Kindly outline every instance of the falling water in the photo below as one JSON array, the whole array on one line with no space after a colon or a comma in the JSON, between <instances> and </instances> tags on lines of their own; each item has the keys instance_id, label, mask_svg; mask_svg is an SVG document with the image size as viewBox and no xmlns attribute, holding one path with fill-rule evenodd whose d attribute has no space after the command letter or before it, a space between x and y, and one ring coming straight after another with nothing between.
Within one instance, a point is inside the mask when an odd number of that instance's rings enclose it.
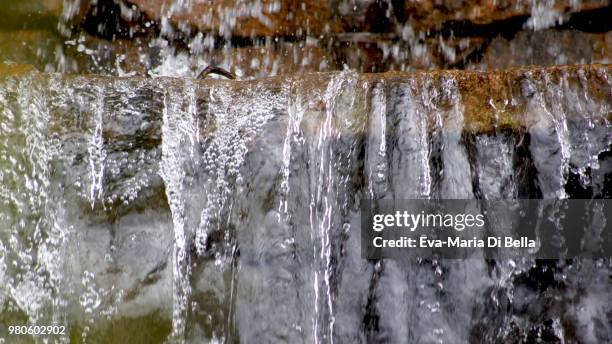
<instances>
[{"instance_id":1,"label":"falling water","mask_svg":"<svg viewBox=\"0 0 612 344\"><path fill-rule=\"evenodd\" d=\"M612 137L610 127L611 98L610 71L606 67L501 72L492 77L504 80L475 102L464 88L485 74L428 73L363 76L350 71L293 78L252 81L238 87L230 82L164 78L153 79L62 76L28 72L5 76L0 82L0 152L0 216L5 230L0 231L0 277L3 281L0 297L7 319L22 319L35 325L53 321L71 326L75 334L60 340L94 342L115 339L105 329L124 331L131 324L156 329L153 340L179 342L263 342L332 343L387 341L400 343L473 341L480 332L482 342L501 342L536 325L568 341L598 342L611 337L604 321L610 311L609 260L582 261L557 267L552 279L570 291L555 298L538 299L539 287L530 283L529 273L545 273L534 259L489 262L478 256L469 261L417 260L366 260L361 258L359 205L362 199L451 198L463 199L604 197L610 187ZM551 323L536 317L546 302L565 310L566 320L550 313ZM494 129L482 130L477 121L495 121ZM595 225L592 234L605 242L599 231ZM509 111L518 123L507 123Z\"/></svg>"},{"instance_id":2,"label":"falling water","mask_svg":"<svg viewBox=\"0 0 612 344\"><path fill-rule=\"evenodd\" d=\"M540 260L528 255L520 259L487 259L479 249L467 260L409 258L368 260L361 253L361 205L371 199L375 208L384 202L411 199L466 199L484 207L485 200L550 199L606 199L612 197L612 69L610 47L610 0L430 1L329 1L251 0L211 2L202 0L26 0L0 5L6 19L0 26L0 342L73 343L193 343L532 343L612 343L612 259ZM566 209L555 204L534 209L541 217L534 227L540 242L554 224L554 245L562 252L570 243ZM592 217L579 242L589 249L612 245L608 228L610 208L594 201L585 203ZM10 336L5 325L66 325L66 336ZM211 64L235 73L239 81L195 80L195 75ZM506 209L491 209L490 220L503 225L500 234L517 234L505 226L518 211L510 200Z\"/></svg>"}]
</instances>

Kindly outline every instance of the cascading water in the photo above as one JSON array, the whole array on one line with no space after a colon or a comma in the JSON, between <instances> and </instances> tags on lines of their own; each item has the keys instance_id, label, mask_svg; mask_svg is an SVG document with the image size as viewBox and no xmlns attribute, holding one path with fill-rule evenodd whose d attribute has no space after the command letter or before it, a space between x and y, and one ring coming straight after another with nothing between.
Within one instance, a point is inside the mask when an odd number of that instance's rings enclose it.
<instances>
[{"instance_id":1,"label":"cascading water","mask_svg":"<svg viewBox=\"0 0 612 344\"><path fill-rule=\"evenodd\" d=\"M456 198L473 199L609 197L612 160L610 68L599 66L481 74L425 73L363 76L350 71L285 79L265 79L241 85L220 81L62 76L27 71L4 76L0 82L1 203L0 262L2 321L34 324L61 323L71 328L69 336L52 338L59 342L109 342L131 333L146 342L343 343L364 342L506 342L538 332L566 342L604 342L612 337L609 325L610 260L579 260L547 266L536 260L364 260L360 252L360 203L362 199ZM490 83L479 99L470 98L474 83ZM563 293L540 295L545 283Z\"/></svg>"},{"instance_id":2,"label":"cascading water","mask_svg":"<svg viewBox=\"0 0 612 344\"><path fill-rule=\"evenodd\" d=\"M612 90L610 0L433 1L323 0L23 0L0 3L0 208L0 343L612 343L612 258L546 260L529 249L522 257L492 259L487 250L471 249L469 259L405 256L372 259L364 250L364 207L380 210L407 200L463 200L469 210L486 210L490 226L474 235L518 235L523 230L512 221L525 215L521 199L548 199L527 212L539 215L532 228L539 249L553 248L563 256L574 243L589 252L612 251L609 204L600 200L612 198ZM232 81L193 79L207 66L223 67L237 77ZM563 201L582 199L585 217L574 218ZM29 328L50 325L65 332L46 335L26 334ZM573 221L589 224L578 231ZM502 207L488 205L503 199Z\"/></svg>"}]
</instances>

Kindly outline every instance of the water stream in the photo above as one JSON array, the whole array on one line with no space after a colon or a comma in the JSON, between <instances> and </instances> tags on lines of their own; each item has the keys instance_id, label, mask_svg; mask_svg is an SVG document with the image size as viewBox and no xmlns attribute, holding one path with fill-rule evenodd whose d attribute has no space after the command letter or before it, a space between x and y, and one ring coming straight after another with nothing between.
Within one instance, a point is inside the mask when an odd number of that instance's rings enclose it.
<instances>
[{"instance_id":1,"label":"water stream","mask_svg":"<svg viewBox=\"0 0 612 344\"><path fill-rule=\"evenodd\" d=\"M470 75L423 73L367 77L350 71L302 77L245 82L240 88L229 82L166 78L147 79L72 76L31 72L3 76L0 82L0 255L0 320L37 324L62 323L72 328L69 336L53 338L59 342L103 342L147 330L147 342L228 343L402 343L509 342L522 336L554 336L565 342L598 343L611 339L611 260L580 260L550 263L533 260L364 260L360 253L360 203L362 199L452 198L467 199L545 198L609 198L612 187L612 87L609 67L591 67L512 72L499 92L494 90L478 106L497 117L494 131L473 129L475 106L462 86ZM509 125L501 120L511 108L518 122Z\"/></svg>"}]
</instances>

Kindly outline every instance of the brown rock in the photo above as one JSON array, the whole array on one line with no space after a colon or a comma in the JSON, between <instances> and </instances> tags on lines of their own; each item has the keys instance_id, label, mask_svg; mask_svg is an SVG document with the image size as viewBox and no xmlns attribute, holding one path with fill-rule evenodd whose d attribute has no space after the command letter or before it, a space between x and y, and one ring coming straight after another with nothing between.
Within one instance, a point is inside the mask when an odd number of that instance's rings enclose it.
<instances>
[{"instance_id":1,"label":"brown rock","mask_svg":"<svg viewBox=\"0 0 612 344\"><path fill-rule=\"evenodd\" d=\"M534 92L547 92L549 88L561 85L576 94L584 94L586 99L605 110L612 101L612 95L609 91L609 82L612 65L587 65L542 67L530 67L488 72L452 70L423 71L414 73L398 72L358 74L359 102L368 103L373 99L368 92L381 83L387 87L398 85L410 85L415 94L432 95L427 101L430 108L444 110L453 107L455 102L460 102L463 130L476 133L487 133L499 129L520 130L530 127L533 123L528 110L534 95L525 92L525 82L534 84ZM335 73L320 73L288 77L284 76L262 78L257 80L242 80L234 81L209 79L192 81L198 88L197 94L204 98L210 96L209 87L223 85L235 96L253 97L253 89L282 97L288 97L286 84L299 85L299 91L307 97L314 110L322 112L325 104L320 104L332 78L339 75ZM151 99L140 99L144 107L151 106L150 112L156 116L161 116L160 104L156 94L161 90L173 87L184 88L185 79L160 77L153 79L140 77L120 78L104 76L80 76L63 74L62 81L68 86L76 79L81 86L85 80L88 87L107 86L130 83L138 86L141 93L153 95ZM107 128L110 142L110 137L128 138L133 136L126 134L131 130L139 130L140 126L125 126L111 121L123 121L122 117L110 118ZM0 69L0 79L5 75L13 76L20 73L9 69ZM355 115L365 120L369 113L360 107ZM580 116L580 113L567 112L567 117ZM44 79L49 75L40 73L39 76ZM159 126L161 117L154 119ZM146 131L159 132L159 128ZM126 88L121 88L121 92L126 92ZM544 99L549 102L555 99Z\"/></svg>"},{"instance_id":2,"label":"brown rock","mask_svg":"<svg viewBox=\"0 0 612 344\"><path fill-rule=\"evenodd\" d=\"M59 13L62 10L63 6L63 1L61 0L40 0L42 4L46 9L47 11L55 13Z\"/></svg>"},{"instance_id":3,"label":"brown rock","mask_svg":"<svg viewBox=\"0 0 612 344\"><path fill-rule=\"evenodd\" d=\"M201 31L227 37L233 36L248 37L275 36L316 36L337 30L331 22L332 13L328 2L324 0L319 0L299 2L288 0L263 0L259 1L215 0L200 2L187 2L183 7L173 6L174 0L128 0L153 19L158 21L165 17L169 19L171 23L177 25L185 23Z\"/></svg>"},{"instance_id":4,"label":"brown rock","mask_svg":"<svg viewBox=\"0 0 612 344\"><path fill-rule=\"evenodd\" d=\"M10 30L27 29L53 28L57 25L57 21L61 14L62 10L62 0L22 0L18 1L3 1L0 4L0 16L2 20L0 23L0 29L12 29Z\"/></svg>"},{"instance_id":5,"label":"brown rock","mask_svg":"<svg viewBox=\"0 0 612 344\"><path fill-rule=\"evenodd\" d=\"M352 33L353 32L364 32L381 33L393 31L395 21L394 14L390 5L390 1L364 0L345 0L335 1L329 0L333 5L334 18L338 21L342 32Z\"/></svg>"},{"instance_id":6,"label":"brown rock","mask_svg":"<svg viewBox=\"0 0 612 344\"><path fill-rule=\"evenodd\" d=\"M428 87L440 90L448 89L449 79L456 85L463 112L465 131L475 133L489 133L496 130L520 130L533 126L533 120L527 111L530 95L525 93L523 83L527 81L539 85L538 93L544 91L550 86L563 85L572 88L578 89L599 104L609 104L612 100L612 95L609 91L609 84L608 80L611 69L609 65L594 65L557 66L544 68L538 67L525 67L500 71L475 72L477 71L441 70L414 73L416 74L395 73L373 74L372 78L380 76L388 82L401 82L408 78L414 79L417 91ZM434 99L438 107L444 107L445 99ZM575 113L568 113L568 117L580 115Z\"/></svg>"},{"instance_id":7,"label":"brown rock","mask_svg":"<svg viewBox=\"0 0 612 344\"><path fill-rule=\"evenodd\" d=\"M151 61L153 54L148 44L148 41L137 38L131 40L127 39L117 39L110 41L90 36L86 36L87 38L82 42L71 42L69 46L68 50L78 63L79 72L85 74L91 73L96 74L123 75L128 74L146 76L149 68L152 66Z\"/></svg>"},{"instance_id":8,"label":"brown rock","mask_svg":"<svg viewBox=\"0 0 612 344\"><path fill-rule=\"evenodd\" d=\"M40 71L88 74L100 74L119 75L123 72L146 76L150 63L151 52L147 42L140 39L109 41L83 34L83 39L66 39L55 32L47 30L17 30L0 32L0 62L26 64L33 66Z\"/></svg>"},{"instance_id":9,"label":"brown rock","mask_svg":"<svg viewBox=\"0 0 612 344\"><path fill-rule=\"evenodd\" d=\"M511 41L500 37L493 40L487 48L482 62L477 69L502 69L525 65L540 65L544 66L551 65L606 63L612 62L612 31L605 34L593 34L572 30L542 30L540 31L520 31Z\"/></svg>"},{"instance_id":10,"label":"brown rock","mask_svg":"<svg viewBox=\"0 0 612 344\"><path fill-rule=\"evenodd\" d=\"M29 64L42 71L56 71L57 60L61 58L61 50L62 41L57 35L45 30L17 30L15 31L8 31L0 32L0 62L11 62L23 64Z\"/></svg>"},{"instance_id":11,"label":"brown rock","mask_svg":"<svg viewBox=\"0 0 612 344\"><path fill-rule=\"evenodd\" d=\"M331 54L320 48L316 40L309 39L305 41L268 44L257 46L237 47L206 50L199 52L176 51L175 54L184 54L189 56L186 60L194 76L207 65L220 66L230 71L242 79L251 78L258 78L270 76L309 73L323 71L332 71L337 67ZM87 35L83 42L70 42L68 50L78 63L79 72L86 74L130 75L147 76L149 71L156 68L170 52L163 52L151 47L146 39L117 39L110 41ZM100 57L93 64L92 56Z\"/></svg>"},{"instance_id":12,"label":"brown rock","mask_svg":"<svg viewBox=\"0 0 612 344\"><path fill-rule=\"evenodd\" d=\"M464 1L444 0L440 1L428 0L421 1L405 0L405 13L415 30L421 31L433 28L439 28L448 21L469 21L475 24L488 24L496 21L503 20L518 16L530 16L546 9L551 9L560 15L610 6L610 0L586 0L578 2L566 0L547 1L543 0L534 2L525 0L474 0ZM534 8L533 3L538 4Z\"/></svg>"},{"instance_id":13,"label":"brown rock","mask_svg":"<svg viewBox=\"0 0 612 344\"><path fill-rule=\"evenodd\" d=\"M63 6L62 0L23 0L19 1L7 1L0 6L0 12L13 13L11 14L19 16L46 15L60 16Z\"/></svg>"},{"instance_id":14,"label":"brown rock","mask_svg":"<svg viewBox=\"0 0 612 344\"><path fill-rule=\"evenodd\" d=\"M15 75L19 76L28 73L34 72L37 70L32 66L27 64L23 64L9 63L0 62L0 79L11 76Z\"/></svg>"}]
</instances>

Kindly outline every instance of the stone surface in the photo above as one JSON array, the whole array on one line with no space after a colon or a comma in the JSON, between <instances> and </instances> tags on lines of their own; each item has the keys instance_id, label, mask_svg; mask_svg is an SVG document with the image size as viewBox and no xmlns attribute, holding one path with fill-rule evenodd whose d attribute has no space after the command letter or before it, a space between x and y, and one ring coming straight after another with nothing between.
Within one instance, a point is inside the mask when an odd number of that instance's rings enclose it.
<instances>
[{"instance_id":1,"label":"stone surface","mask_svg":"<svg viewBox=\"0 0 612 344\"><path fill-rule=\"evenodd\" d=\"M241 79L263 78L271 76L333 71L347 68L363 73L394 71L408 71L418 69L451 68L463 65L466 59L483 45L485 38L471 38L426 39L423 44L412 46L406 42L394 40L387 35L371 34L342 34L330 39L308 39L303 41L270 43L240 47L222 47L215 49L199 48L193 43L188 50L176 50L170 53L150 46L147 41L139 38L131 40L119 39L108 41L91 36L87 36L82 43L70 43L68 52L75 57L80 71L86 73L117 75L138 75L145 76L151 69L154 75L161 70L164 63L173 63L164 59L174 55L178 67L183 71L181 75L194 76L208 65L219 66L232 72ZM90 55L94 55L100 57L94 64ZM84 46L78 52L78 44Z\"/></svg>"},{"instance_id":2,"label":"stone surface","mask_svg":"<svg viewBox=\"0 0 612 344\"><path fill-rule=\"evenodd\" d=\"M452 21L465 21L477 24L487 24L519 16L531 16L532 20L528 24L535 28L540 28L554 25L563 15L576 12L606 7L611 3L607 0L585 0L581 1L561 0L545 0L539 1L517 0L481 0L459 1L448 0L438 1L429 0L423 1L406 0L404 4L405 16L416 30L423 30L442 27L445 23Z\"/></svg>"},{"instance_id":3,"label":"stone surface","mask_svg":"<svg viewBox=\"0 0 612 344\"><path fill-rule=\"evenodd\" d=\"M257 78L280 75L297 75L305 73L334 70L337 66L332 54L316 44L309 44L309 42L287 42L280 44L233 48L208 51L204 51L201 55L202 60L210 64L224 67L241 78Z\"/></svg>"},{"instance_id":4,"label":"stone surface","mask_svg":"<svg viewBox=\"0 0 612 344\"><path fill-rule=\"evenodd\" d=\"M39 71L55 71L58 60L62 59L63 43L59 36L47 30L18 30L14 31L0 31L0 62L9 62L34 65Z\"/></svg>"},{"instance_id":5,"label":"stone surface","mask_svg":"<svg viewBox=\"0 0 612 344\"><path fill-rule=\"evenodd\" d=\"M57 20L61 14L62 10L62 0L25 0L21 1L3 1L0 5L0 15L3 19L0 23L0 29L38 29L42 27L47 28L52 28L57 24Z\"/></svg>"},{"instance_id":6,"label":"stone surface","mask_svg":"<svg viewBox=\"0 0 612 344\"><path fill-rule=\"evenodd\" d=\"M359 82L368 88L379 82L391 85L407 83L439 90L435 93L445 89L445 83L451 82L456 86L457 96L461 98L466 129L477 132L486 132L495 128L524 128L530 125L529 119L524 116L525 107L532 96L534 87L545 87L540 83L545 82L556 85L562 81L568 83L574 87L581 87L596 101L606 104L612 104L612 95L609 91L610 83L609 75L612 71L612 66L608 65L591 64L587 65L541 67L534 66L494 71L435 70L431 71L371 73L359 74ZM254 80L233 81L208 79L188 81L207 89L219 84L237 91L255 88L276 94L284 91L287 84L299 82L302 86L302 90L318 94L324 91L328 83L338 72L269 77ZM161 77L154 80L145 77L117 78L98 76L68 76L62 76L63 82L69 84L73 82L103 85L107 82L110 86L116 80L140 85L142 94L155 94L159 92L159 83L174 85L183 84L185 80ZM106 128L105 134L109 139L116 137L127 139L137 134L123 124L111 122ZM4 65L1 70L5 73L23 73L31 70L19 65ZM140 98L144 107L151 100ZM443 95L438 95L437 101L444 103ZM157 100L150 103L156 107L161 106ZM154 119L159 126L159 119ZM159 109L153 112L159 114ZM137 130L137 125L131 129Z\"/></svg>"},{"instance_id":7,"label":"stone surface","mask_svg":"<svg viewBox=\"0 0 612 344\"><path fill-rule=\"evenodd\" d=\"M466 22L476 25L483 25L518 17L523 17L527 20L526 27L538 29L553 26L566 20L567 15L578 12L603 8L610 5L609 0L586 0L582 1L560 0L549 0L534 2L526 0L514 1L503 0L443 1L408 1L391 5L386 2L370 0L351 0L333 1L321 0L298 3L285 0L244 1L226 0L217 0L209 2L186 2L181 5L171 0L127 0L134 4L151 18L158 21L167 16L175 26L184 28L193 27L207 33L212 33L223 36L253 37L274 36L314 36L346 32L394 32L397 24L408 23L413 30L422 32L434 29L440 29L449 22Z\"/></svg>"},{"instance_id":8,"label":"stone surface","mask_svg":"<svg viewBox=\"0 0 612 344\"><path fill-rule=\"evenodd\" d=\"M151 65L149 60L151 53L147 42L143 42L137 39L131 40L118 40L110 41L87 35L82 35L81 38L67 39L56 32L51 30L13 30L9 31L0 31L0 62L26 64L33 65L38 71L51 72L94 74L121 75L133 72L134 74L146 75L147 68Z\"/></svg>"},{"instance_id":9,"label":"stone surface","mask_svg":"<svg viewBox=\"0 0 612 344\"><path fill-rule=\"evenodd\" d=\"M11 13L14 15L28 16L35 15L50 15L59 16L62 10L62 0L24 0L20 1L12 1L4 2L0 7L0 11L3 13Z\"/></svg>"},{"instance_id":10,"label":"stone surface","mask_svg":"<svg viewBox=\"0 0 612 344\"><path fill-rule=\"evenodd\" d=\"M102 0L93 5L88 1L65 1L64 12L74 12L64 24L75 24L76 33L65 38L55 32L56 22L52 28L29 30L12 30L0 34L1 44L6 45L0 59L32 64L40 70L115 75L162 75L191 76L209 65L221 66L244 78L255 78L296 73L325 72L349 68L359 72L409 71L423 69L469 69L506 68L532 64L539 65L609 63L612 42L609 34L589 34L567 29L547 30L533 30L527 27L511 38L507 35L496 37L496 32L505 33L504 19L520 17L519 26L514 25L512 30L518 30L532 13L542 17L545 13L533 12L529 2L471 1L459 3L423 1L405 3L406 17L398 18L398 11L404 10L396 3L392 6L369 0L321 1L307 3L304 8L292 2L237 2L229 1L209 2L185 1L183 6L170 6L171 0L134 0L132 4ZM58 4L31 0L23 4L1 7L25 15L30 11L34 18L52 18L57 22ZM574 2L572 7L563 1L539 3L556 14L600 8L609 1L592 1ZM503 25L488 31L469 31L453 34L457 21L475 25ZM160 28L176 30L166 36L168 41L158 39ZM13 36L19 49L10 49ZM51 16L41 17L39 13L56 13ZM170 27L162 23L168 15ZM408 21L406 26L396 25L402 20Z\"/></svg>"},{"instance_id":11,"label":"stone surface","mask_svg":"<svg viewBox=\"0 0 612 344\"><path fill-rule=\"evenodd\" d=\"M226 37L234 36L249 37L276 36L317 36L335 30L331 21L332 13L328 2L324 0L298 2L287 0L251 0L247 1L225 0L218 0L203 2L184 2L183 6L175 4L174 0L128 0L153 19L158 20L169 17L170 22L178 26L191 26L205 32L209 32Z\"/></svg>"},{"instance_id":12,"label":"stone surface","mask_svg":"<svg viewBox=\"0 0 612 344\"><path fill-rule=\"evenodd\" d=\"M479 68L483 70L492 68L499 69L509 68L524 65L538 65L542 66L571 64L612 63L612 32L601 34L591 34L573 30L543 30L541 31L522 31L510 40L500 37L493 40L488 46L485 52Z\"/></svg>"}]
</instances>

